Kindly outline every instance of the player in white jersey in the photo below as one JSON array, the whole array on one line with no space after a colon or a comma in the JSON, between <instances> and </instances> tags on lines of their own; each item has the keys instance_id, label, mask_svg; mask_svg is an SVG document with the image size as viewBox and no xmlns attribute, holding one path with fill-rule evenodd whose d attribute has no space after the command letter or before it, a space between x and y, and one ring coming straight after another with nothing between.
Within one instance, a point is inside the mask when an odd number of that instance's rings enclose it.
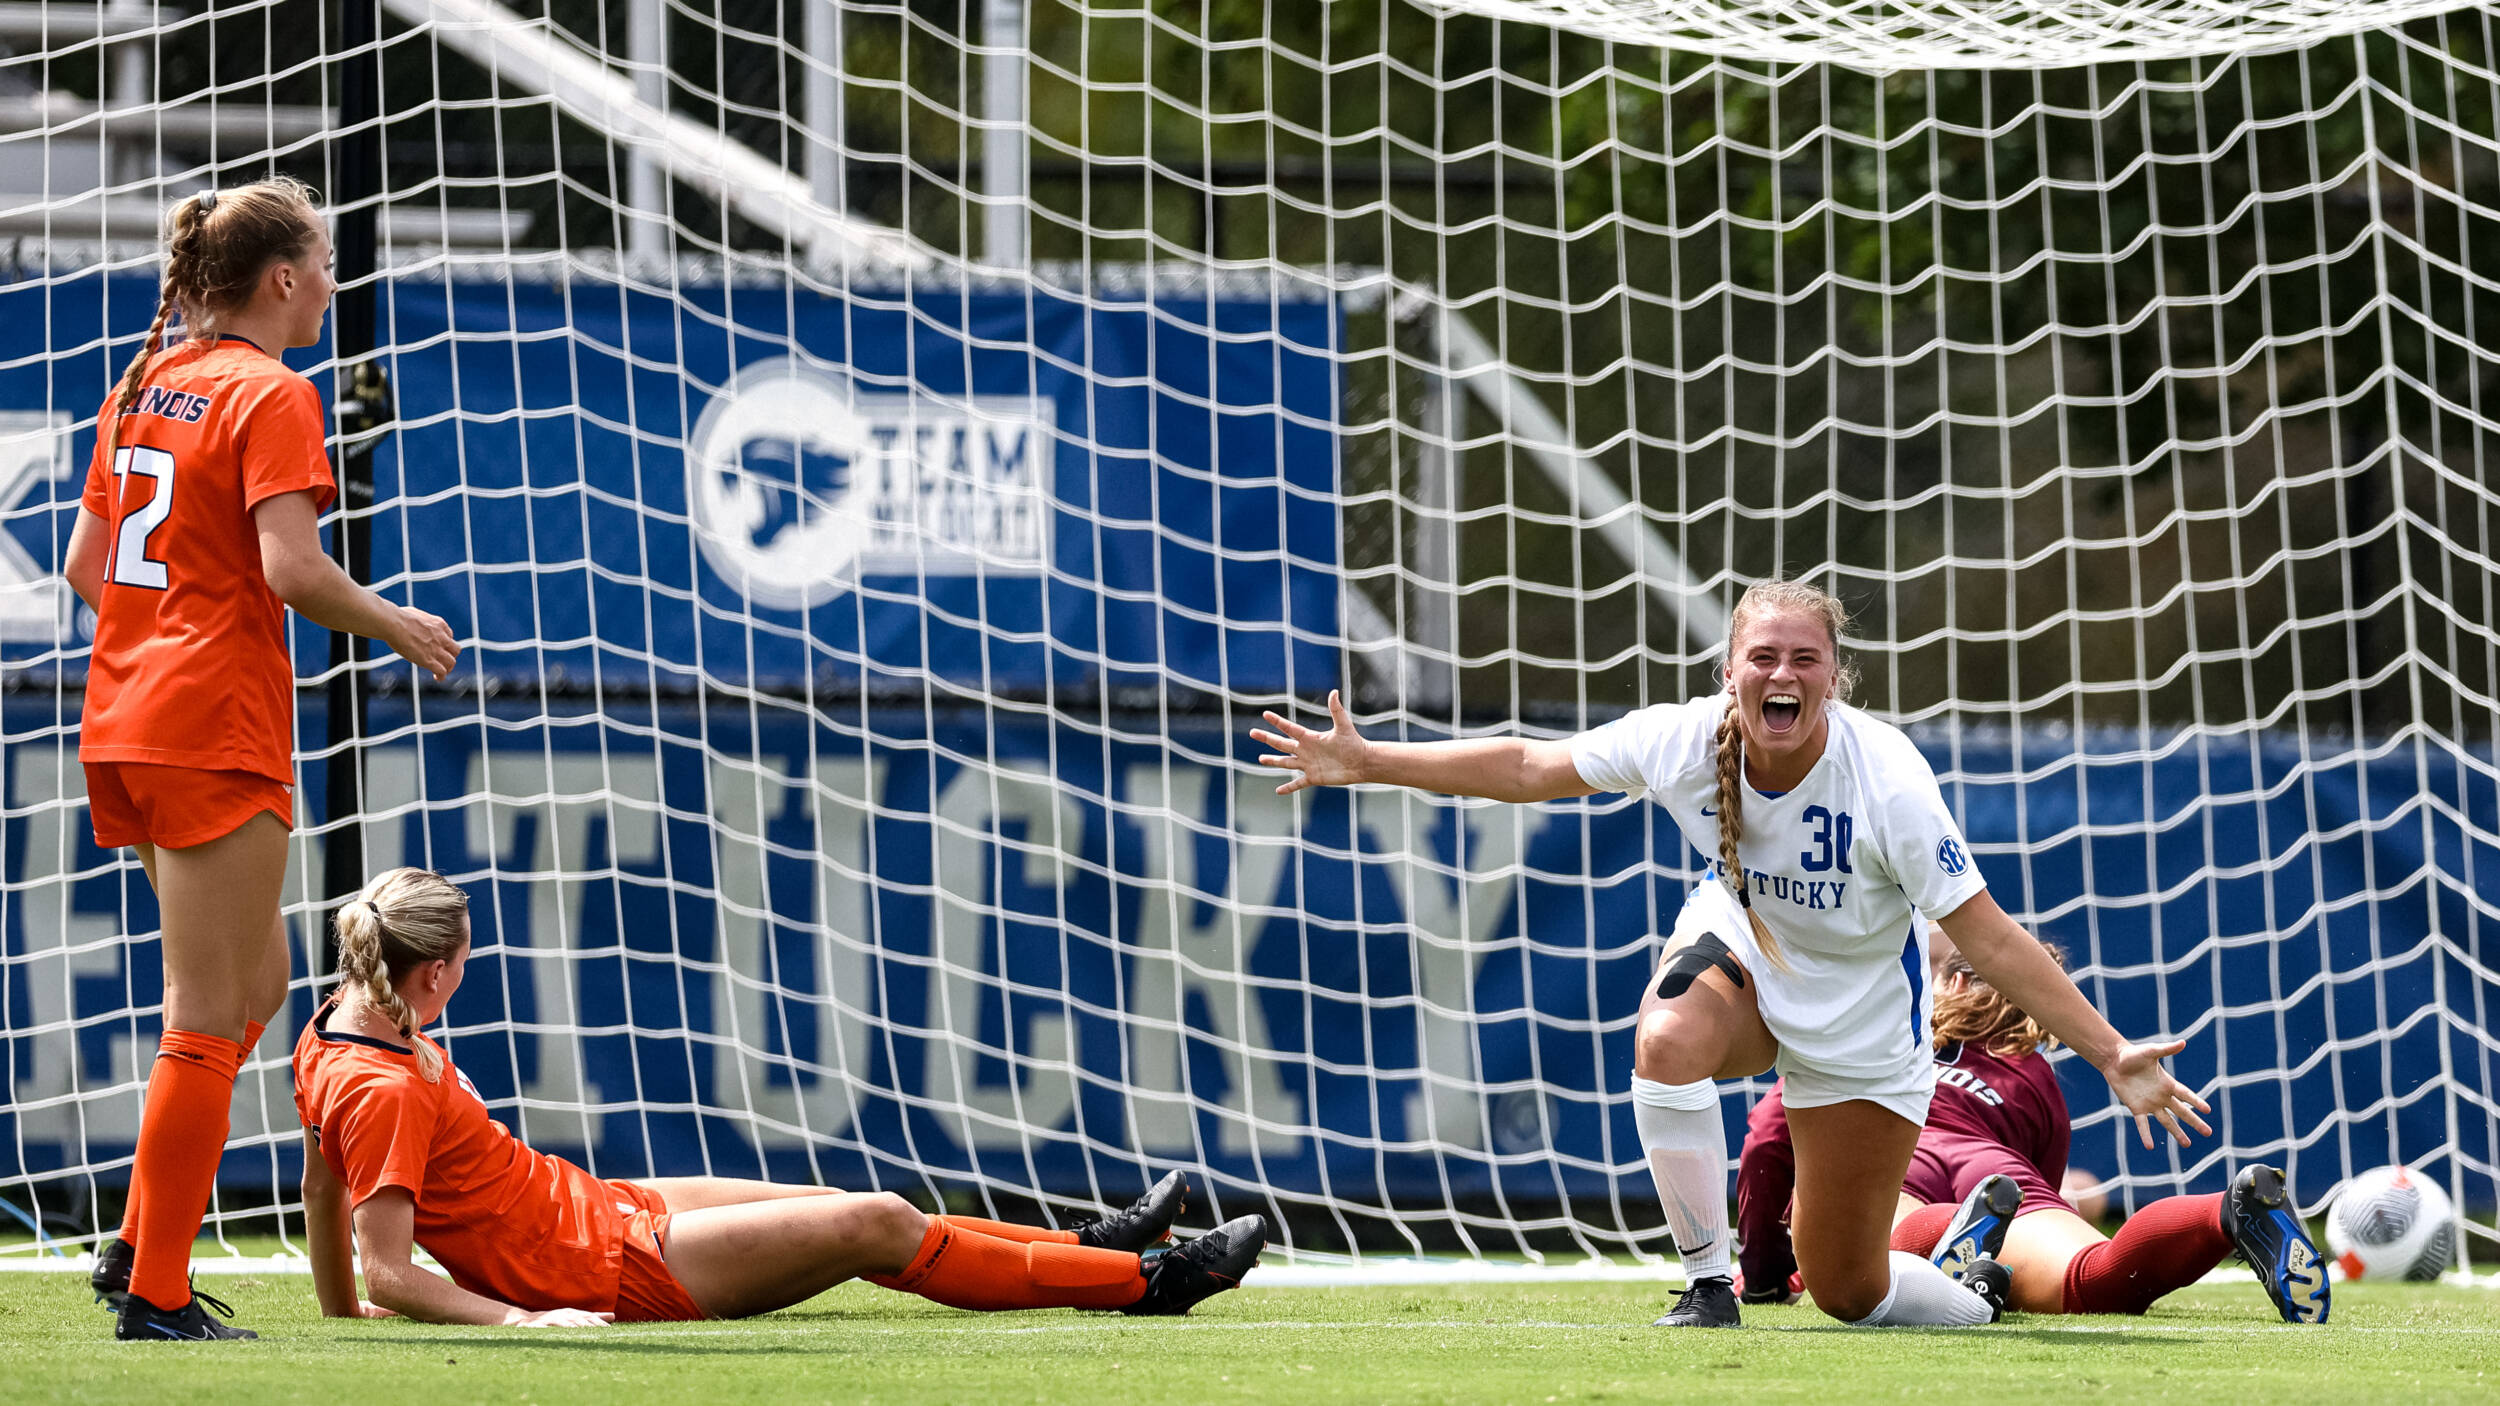
<instances>
[{"instance_id":1,"label":"player in white jersey","mask_svg":"<svg viewBox=\"0 0 2500 1406\"><path fill-rule=\"evenodd\" d=\"M1775 1066L1786 1078L1797 1178L1791 1229L1798 1263L1817 1306L1838 1320L1865 1325L1988 1323L2001 1311L2008 1279L1991 1261L1959 1283L1923 1258L1888 1251L1890 1222L1933 1089L1921 911L1937 919L1978 973L2101 1071L2150 1148L2153 1118L2183 1141L2207 1105L2160 1067L2183 1043L2129 1044L2093 1009L2054 960L1990 897L1925 759L1899 730L1845 704L1854 672L1838 654L1846 610L1828 592L1775 581L1748 589L1732 617L1724 693L1644 710L1566 741L1488 739L1409 744L1366 741L1333 693L1331 729L1318 732L1269 713L1262 764L1294 772L1278 792L1371 781L1524 803L1627 790L1665 805L1689 839L1715 858L1682 910L1640 1011L1632 1086L1636 1120L1689 1284L1661 1326L1735 1326L1740 1313L1730 1280L1726 1136L1713 1079L1747 1077Z\"/></svg>"}]
</instances>

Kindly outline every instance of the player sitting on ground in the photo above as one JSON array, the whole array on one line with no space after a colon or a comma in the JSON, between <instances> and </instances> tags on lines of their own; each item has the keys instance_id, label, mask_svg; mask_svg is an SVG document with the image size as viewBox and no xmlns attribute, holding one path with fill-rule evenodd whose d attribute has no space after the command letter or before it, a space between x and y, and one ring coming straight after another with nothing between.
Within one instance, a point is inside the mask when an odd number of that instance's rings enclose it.
<instances>
[{"instance_id":1,"label":"player sitting on ground","mask_svg":"<svg viewBox=\"0 0 2500 1406\"><path fill-rule=\"evenodd\" d=\"M2323 1262L2287 1201L2281 1171L2265 1166L2244 1167L2226 1192L2158 1199L2134 1215L2112 1239L2093 1227L2057 1189L2066 1170L2071 1121L2057 1077L2040 1051L2052 1037L1954 952L1944 960L1934 1005L1937 1090L1903 1185L1891 1243L1893 1250L1928 1256L1949 1274L1981 1255L1993 1257L2012 1274L2012 1308L2035 1313L2144 1313L2160 1296L2196 1282L2235 1251L2253 1266L2284 1321L2323 1323L2330 1307ZM1775 1087L1752 1111L1737 1178L1742 1277L1748 1303L1789 1300L1794 1261L1785 1221L1796 1178L1781 1090Z\"/></svg>"},{"instance_id":2,"label":"player sitting on ground","mask_svg":"<svg viewBox=\"0 0 2500 1406\"><path fill-rule=\"evenodd\" d=\"M420 1029L439 1016L460 984L470 946L466 895L439 874L401 868L376 877L338 916L340 985L300 1038L293 1063L307 1148L303 1184L316 1293L328 1316L405 1316L440 1323L563 1325L748 1317L796 1304L854 1276L967 1310L1072 1307L1171 1315L1236 1284L1264 1248L1264 1221L1240 1217L1176 1248L1152 1251L1182 1207L1187 1183L1174 1172L1132 1206L1073 1232L922 1213L892 1193L853 1193L713 1177L609 1181L526 1146L488 1114L476 1091ZM450 1282L411 1263L420 1244L451 1274ZM359 1246L371 1304L359 1301L350 1250Z\"/></svg>"}]
</instances>

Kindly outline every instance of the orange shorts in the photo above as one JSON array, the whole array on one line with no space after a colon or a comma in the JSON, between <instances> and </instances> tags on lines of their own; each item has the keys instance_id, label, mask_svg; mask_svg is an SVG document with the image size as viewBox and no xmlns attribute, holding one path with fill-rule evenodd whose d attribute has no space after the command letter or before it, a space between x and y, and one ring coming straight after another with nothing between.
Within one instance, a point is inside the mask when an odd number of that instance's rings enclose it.
<instances>
[{"instance_id":1,"label":"orange shorts","mask_svg":"<svg viewBox=\"0 0 2500 1406\"><path fill-rule=\"evenodd\" d=\"M231 833L255 815L267 811L291 829L294 809L293 787L259 774L237 770L210 770L127 762L86 762L88 798L96 841L104 849L147 843L174 850L199 845Z\"/></svg>"},{"instance_id":2,"label":"orange shorts","mask_svg":"<svg viewBox=\"0 0 2500 1406\"><path fill-rule=\"evenodd\" d=\"M661 1196L647 1188L611 1181L620 1194L645 1208L627 1213L615 1316L617 1322L663 1322L704 1320L707 1316L665 1265L665 1246L671 1217Z\"/></svg>"}]
</instances>

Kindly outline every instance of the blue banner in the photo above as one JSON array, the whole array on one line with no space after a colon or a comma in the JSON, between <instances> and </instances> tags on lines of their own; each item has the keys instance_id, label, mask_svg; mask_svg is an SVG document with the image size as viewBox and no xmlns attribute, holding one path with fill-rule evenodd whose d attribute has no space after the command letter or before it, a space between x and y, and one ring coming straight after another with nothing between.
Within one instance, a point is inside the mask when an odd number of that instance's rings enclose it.
<instances>
[{"instance_id":1,"label":"blue banner","mask_svg":"<svg viewBox=\"0 0 2500 1406\"><path fill-rule=\"evenodd\" d=\"M614 1175L759 1172L867 1187L964 1176L1078 1196L1178 1161L1229 1185L1359 1201L1647 1195L1626 1104L1632 1018L1655 948L1700 860L1655 808L1619 800L1544 807L1456 806L1401 792L1275 797L1242 738L879 710L848 716L629 706L554 715L470 700L380 704L368 776L368 861L449 871L472 892L478 953L450 1013L454 1057L524 1135ZM2285 1161L2311 1198L2349 1171L2447 1147L2452 1113L2491 1096L2479 1033L2452 1014L2500 994L2465 958L2487 934L2466 894L2421 882L2361 902L2373 879L2466 863L2458 815L2492 833L2493 787L2432 780L2429 821L2410 752L2318 762L2272 739L2162 757L2081 754L2065 744L1958 747L1962 768L2034 779L1949 787L1998 897L2092 964L2083 986L2126 1034L2186 1036L2179 1074L2211 1095L2231 1147ZM155 926L146 888L89 841L76 776L48 739L8 749L7 1113L0 1116L0 1180L125 1154L137 1107L131 1072L155 1038L156 956L112 939ZM2217 1187L2230 1166L2213 1148L2141 1153L2091 1070L2064 1059L2080 1165ZM291 1135L282 1067L259 1086L272 1134ZM263 1183L292 1150L229 1159L228 1176ZM262 1054L277 1057L311 1008L308 985ZM22 698L6 714L12 737L53 720Z\"/></svg>"},{"instance_id":2,"label":"blue banner","mask_svg":"<svg viewBox=\"0 0 2500 1406\"><path fill-rule=\"evenodd\" d=\"M780 279L648 286L575 272L563 281L394 279L380 288L400 428L375 451L374 579L412 578L401 592L481 643L463 666L499 684L682 692L710 686L888 693L936 679L997 695L1171 687L1235 694L1320 693L1338 680L1337 311L1324 301L937 291L837 296ZM154 279L97 275L0 289L0 321L47 328L55 355L0 364L0 644L15 659L39 658L62 639L72 605L51 574L93 447L96 408L155 311ZM327 667L327 636L298 633L304 671ZM300 368L324 364L327 344L288 356Z\"/></svg>"}]
</instances>

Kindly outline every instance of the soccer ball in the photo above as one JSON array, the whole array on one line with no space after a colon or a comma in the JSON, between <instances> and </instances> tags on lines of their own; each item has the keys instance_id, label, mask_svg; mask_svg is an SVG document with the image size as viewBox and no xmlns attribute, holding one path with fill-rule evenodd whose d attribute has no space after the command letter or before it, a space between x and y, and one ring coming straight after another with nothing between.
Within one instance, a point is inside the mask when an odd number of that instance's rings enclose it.
<instances>
[{"instance_id":1,"label":"soccer ball","mask_svg":"<svg viewBox=\"0 0 2500 1406\"><path fill-rule=\"evenodd\" d=\"M2437 1184L2400 1166L2386 1166L2353 1177L2328 1208L2325 1239L2347 1279L2431 1280L2450 1267L2456 1252L2455 1214L2450 1198Z\"/></svg>"}]
</instances>

